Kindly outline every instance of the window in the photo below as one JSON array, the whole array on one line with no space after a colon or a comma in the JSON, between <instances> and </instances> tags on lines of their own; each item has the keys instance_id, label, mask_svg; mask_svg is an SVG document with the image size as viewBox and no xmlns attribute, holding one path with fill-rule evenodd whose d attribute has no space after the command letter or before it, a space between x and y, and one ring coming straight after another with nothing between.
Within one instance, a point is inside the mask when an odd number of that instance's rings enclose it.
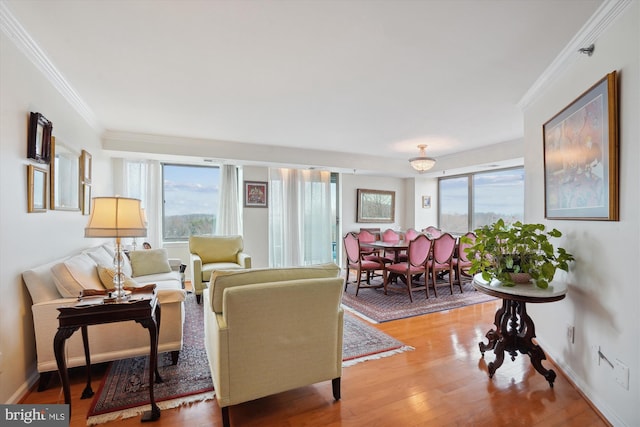
<instances>
[{"instance_id":1,"label":"window","mask_svg":"<svg viewBox=\"0 0 640 427\"><path fill-rule=\"evenodd\" d=\"M439 180L440 210L439 228L443 230L451 232L464 233L468 231L469 217L469 180L468 176L464 176L453 178L443 179Z\"/></svg>"},{"instance_id":2,"label":"window","mask_svg":"<svg viewBox=\"0 0 640 427\"><path fill-rule=\"evenodd\" d=\"M218 167L166 164L162 164L163 180L163 241L186 241L190 235L199 234L215 234L216 220L218 215L220 172Z\"/></svg>"},{"instance_id":3,"label":"window","mask_svg":"<svg viewBox=\"0 0 640 427\"><path fill-rule=\"evenodd\" d=\"M507 223L524 220L524 168L512 168L439 179L439 227L446 231L457 233L464 233L470 230L492 223L501 218Z\"/></svg>"}]
</instances>

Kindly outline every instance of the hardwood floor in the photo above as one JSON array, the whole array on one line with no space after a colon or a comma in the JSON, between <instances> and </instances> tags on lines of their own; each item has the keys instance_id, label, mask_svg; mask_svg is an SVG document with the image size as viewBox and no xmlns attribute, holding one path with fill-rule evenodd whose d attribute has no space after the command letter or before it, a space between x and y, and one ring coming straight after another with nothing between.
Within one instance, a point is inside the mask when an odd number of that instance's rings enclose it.
<instances>
[{"instance_id":1,"label":"hardwood floor","mask_svg":"<svg viewBox=\"0 0 640 427\"><path fill-rule=\"evenodd\" d=\"M552 367L558 374L554 388L550 388L546 380L532 368L527 355L519 355L514 362L508 356L492 380L488 378L486 364L495 358L491 351L482 359L477 345L491 327L498 302L489 302L446 312L437 313L375 325L379 329L412 346L415 350L382 359L365 362L343 369L342 386L342 400L333 402L330 381L278 394L229 408L232 426L494 426L609 426L555 366L548 359L542 363L546 368ZM151 425L158 427L177 426L222 426L222 420L216 401L212 400L163 411L160 419ZM72 427L86 426L86 415L92 399L80 400L84 379L83 368L71 371L72 393ZM31 391L22 403L60 403L64 401L58 381L54 379L49 389L43 392ZM141 420L137 417L103 424L107 426L139 426ZM92 387L97 391L105 365L97 367Z\"/></svg>"}]
</instances>

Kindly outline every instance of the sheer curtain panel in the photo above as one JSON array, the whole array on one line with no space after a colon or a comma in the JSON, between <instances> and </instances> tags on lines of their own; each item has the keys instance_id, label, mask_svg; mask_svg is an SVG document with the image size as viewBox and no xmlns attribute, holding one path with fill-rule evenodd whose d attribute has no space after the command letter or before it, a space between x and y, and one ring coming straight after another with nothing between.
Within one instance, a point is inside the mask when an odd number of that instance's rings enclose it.
<instances>
[{"instance_id":1,"label":"sheer curtain panel","mask_svg":"<svg viewBox=\"0 0 640 427\"><path fill-rule=\"evenodd\" d=\"M216 234L221 235L240 235L242 228L239 201L238 176L237 166L232 165L221 165L219 200L219 209L216 230Z\"/></svg>"},{"instance_id":2,"label":"sheer curtain panel","mask_svg":"<svg viewBox=\"0 0 640 427\"><path fill-rule=\"evenodd\" d=\"M151 160L123 160L123 177L122 188L115 194L121 194L127 197L136 198L141 200L141 207L145 210L145 214L148 222L147 227L147 237L143 240L149 242L153 248L161 247L161 226L162 222L161 203L161 171L160 162ZM143 238L136 243L141 247Z\"/></svg>"},{"instance_id":3,"label":"sheer curtain panel","mask_svg":"<svg viewBox=\"0 0 640 427\"><path fill-rule=\"evenodd\" d=\"M332 261L332 238L331 229L332 225L331 208L330 172L288 169L270 169L269 174L270 185L269 216L269 262L271 267L286 267L307 265Z\"/></svg>"}]
</instances>

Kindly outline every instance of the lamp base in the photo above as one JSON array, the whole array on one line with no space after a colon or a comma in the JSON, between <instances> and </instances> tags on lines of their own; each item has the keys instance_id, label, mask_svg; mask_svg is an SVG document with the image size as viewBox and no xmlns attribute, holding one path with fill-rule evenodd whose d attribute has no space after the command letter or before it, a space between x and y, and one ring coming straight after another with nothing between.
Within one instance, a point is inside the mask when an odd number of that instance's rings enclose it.
<instances>
[{"instance_id":1,"label":"lamp base","mask_svg":"<svg viewBox=\"0 0 640 427\"><path fill-rule=\"evenodd\" d=\"M128 302L130 298L132 292L128 290L122 290L119 292L115 290L109 290L107 296L104 297L103 302L106 303L115 303Z\"/></svg>"}]
</instances>

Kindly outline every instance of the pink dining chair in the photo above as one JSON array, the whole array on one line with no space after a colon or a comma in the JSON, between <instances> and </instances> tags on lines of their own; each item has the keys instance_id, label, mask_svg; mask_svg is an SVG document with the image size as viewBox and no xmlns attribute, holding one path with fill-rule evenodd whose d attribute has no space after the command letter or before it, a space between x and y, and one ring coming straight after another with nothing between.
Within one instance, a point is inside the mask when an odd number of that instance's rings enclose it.
<instances>
[{"instance_id":1,"label":"pink dining chair","mask_svg":"<svg viewBox=\"0 0 640 427\"><path fill-rule=\"evenodd\" d=\"M449 233L443 233L441 236L433 240L433 245L432 258L429 262L429 266L431 271L434 294L437 298L437 274L441 272L446 272L448 276L451 293L453 296L453 277L454 273L453 264L453 257L456 243L456 239Z\"/></svg>"},{"instance_id":2,"label":"pink dining chair","mask_svg":"<svg viewBox=\"0 0 640 427\"><path fill-rule=\"evenodd\" d=\"M414 239L420 234L419 232L412 228L409 228L405 233L405 240L410 241Z\"/></svg>"},{"instance_id":3,"label":"pink dining chair","mask_svg":"<svg viewBox=\"0 0 640 427\"><path fill-rule=\"evenodd\" d=\"M462 277L472 277L468 272L472 264L468 257L468 255L465 250L474 244L476 237L475 233L471 232L467 232L463 237L468 237L471 241L471 243L463 243L461 238L458 243L457 252L456 256L454 256L453 260L456 282L460 287L462 293Z\"/></svg>"},{"instance_id":4,"label":"pink dining chair","mask_svg":"<svg viewBox=\"0 0 640 427\"><path fill-rule=\"evenodd\" d=\"M380 239L384 242L393 243L398 243L401 239L401 235L397 232L391 229L386 229L382 234ZM391 263L396 262L398 256L396 251L385 251L382 255L387 261Z\"/></svg>"},{"instance_id":5,"label":"pink dining chair","mask_svg":"<svg viewBox=\"0 0 640 427\"><path fill-rule=\"evenodd\" d=\"M346 267L345 292L349 283L349 277L351 269L356 271L356 281L357 287L355 296L357 296L360 288L380 288L384 284L370 285L370 274L375 271L380 271L380 274L383 274L384 264L380 259L365 259L362 254L358 234L354 232L351 232L346 234L343 240L346 254ZM366 274L366 285L362 284L362 275Z\"/></svg>"},{"instance_id":6,"label":"pink dining chair","mask_svg":"<svg viewBox=\"0 0 640 427\"><path fill-rule=\"evenodd\" d=\"M375 235L371 232L365 229L361 229L359 233L356 233L360 243L374 243L377 239ZM369 249L363 249L361 252L363 257L371 255L378 255L378 250L373 248Z\"/></svg>"},{"instance_id":7,"label":"pink dining chair","mask_svg":"<svg viewBox=\"0 0 640 427\"><path fill-rule=\"evenodd\" d=\"M441 230L433 226L429 226L422 230L427 234L427 235L433 239L440 237L443 233Z\"/></svg>"},{"instance_id":8,"label":"pink dining chair","mask_svg":"<svg viewBox=\"0 0 640 427\"><path fill-rule=\"evenodd\" d=\"M426 298L429 299L428 279L429 275L428 270L428 261L432 246L432 241L425 235L419 235L409 243L408 250L408 260L405 262L394 263L386 266L384 270L384 281L383 281L385 296L387 293L387 288L390 274L396 275L402 278L407 290L411 302L413 302L413 291L425 290ZM413 278L418 275L423 275L424 279L424 285L413 286Z\"/></svg>"}]
</instances>

